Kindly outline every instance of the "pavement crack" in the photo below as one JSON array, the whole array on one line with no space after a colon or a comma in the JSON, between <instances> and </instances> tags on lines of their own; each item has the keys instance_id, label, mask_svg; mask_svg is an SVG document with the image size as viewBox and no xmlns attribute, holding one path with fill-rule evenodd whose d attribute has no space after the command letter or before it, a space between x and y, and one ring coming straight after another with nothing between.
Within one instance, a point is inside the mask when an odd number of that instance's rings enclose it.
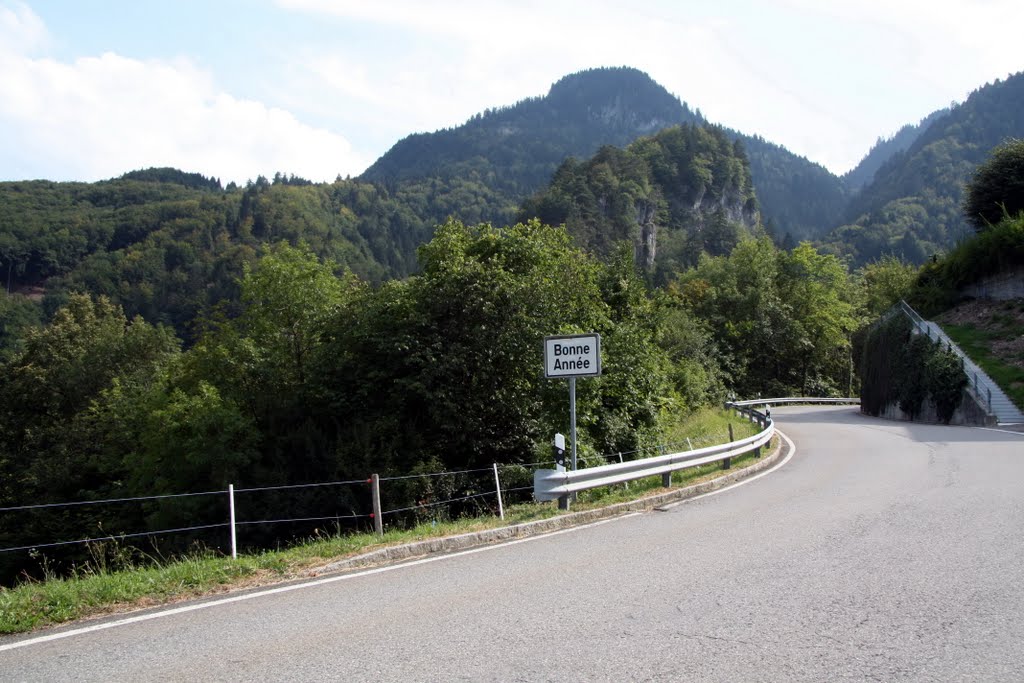
<instances>
[{"instance_id":1,"label":"pavement crack","mask_svg":"<svg viewBox=\"0 0 1024 683\"><path fill-rule=\"evenodd\" d=\"M741 644L751 646L758 646L757 643L739 639L735 639L705 634L677 633L678 636L690 639L702 639L719 641L737 644Z\"/></svg>"}]
</instances>

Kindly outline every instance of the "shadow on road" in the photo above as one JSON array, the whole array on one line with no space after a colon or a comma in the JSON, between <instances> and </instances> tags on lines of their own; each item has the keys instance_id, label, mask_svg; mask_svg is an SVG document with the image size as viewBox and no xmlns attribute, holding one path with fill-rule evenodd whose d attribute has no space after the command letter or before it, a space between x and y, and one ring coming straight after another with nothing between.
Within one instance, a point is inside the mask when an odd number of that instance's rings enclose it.
<instances>
[{"instance_id":1,"label":"shadow on road","mask_svg":"<svg viewBox=\"0 0 1024 683\"><path fill-rule=\"evenodd\" d=\"M1024 433L1008 430L961 426L928 424L883 419L862 414L858 406L780 406L772 408L772 415L778 427L784 431L787 424L804 424L845 425L888 430L900 433L913 441L935 443L981 443L997 441L1020 441L1022 445L1022 455L1024 455Z\"/></svg>"}]
</instances>

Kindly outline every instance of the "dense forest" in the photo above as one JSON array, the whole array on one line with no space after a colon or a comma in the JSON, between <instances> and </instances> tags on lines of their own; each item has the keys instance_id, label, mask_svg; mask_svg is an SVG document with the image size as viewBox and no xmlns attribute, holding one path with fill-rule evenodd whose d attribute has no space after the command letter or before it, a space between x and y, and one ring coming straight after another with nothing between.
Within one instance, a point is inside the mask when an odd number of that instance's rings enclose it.
<instances>
[{"instance_id":1,"label":"dense forest","mask_svg":"<svg viewBox=\"0 0 1024 683\"><path fill-rule=\"evenodd\" d=\"M152 169L93 184L37 181L0 183L0 267L8 296L0 313L0 349L9 348L18 325L38 319L41 313L31 302L41 302L46 315L51 315L75 290L105 296L122 307L129 318L140 315L150 322L170 325L182 339L194 340L193 320L225 302L238 302L238 281L245 265L254 262L262 246L283 240L307 245L313 252L373 283L407 275L416 269L415 250L431 236L412 208L376 186L348 179L319 185L293 177L260 178L243 188L221 189L218 182L169 169Z\"/></svg>"}]
</instances>

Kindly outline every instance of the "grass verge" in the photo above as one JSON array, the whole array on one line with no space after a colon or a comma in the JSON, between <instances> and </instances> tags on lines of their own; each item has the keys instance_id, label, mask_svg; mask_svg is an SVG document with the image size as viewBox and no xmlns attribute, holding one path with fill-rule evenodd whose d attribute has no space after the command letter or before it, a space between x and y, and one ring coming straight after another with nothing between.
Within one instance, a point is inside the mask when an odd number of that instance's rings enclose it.
<instances>
[{"instance_id":1,"label":"grass verge","mask_svg":"<svg viewBox=\"0 0 1024 683\"><path fill-rule=\"evenodd\" d=\"M494 517L465 518L448 522L429 522L407 530L387 530L382 538L370 533L316 537L292 548L239 556L236 561L213 553L201 553L171 561L161 561L149 566L130 566L117 570L85 566L69 578L51 577L44 581L24 583L13 588L0 588L0 634L20 633L73 620L116 613L315 575L317 569L335 560L381 547L517 524L562 515L555 503L527 503L508 507L504 521ZM756 425L709 408L670 425L668 441L685 442L688 436L695 448L728 433L729 423L737 440L756 433ZM661 477L652 477L627 484L582 492L573 507L574 512L637 499L662 490ZM690 485L718 477L725 471L716 463L673 473L672 486ZM733 471L756 461L752 454L733 459Z\"/></svg>"},{"instance_id":2,"label":"grass verge","mask_svg":"<svg viewBox=\"0 0 1024 683\"><path fill-rule=\"evenodd\" d=\"M944 324L943 329L956 344L982 368L1019 408L1024 409L1024 368L1013 365L998 357L992 351L992 344L1006 339L1006 332L981 329L971 324L964 325ZM1014 332L1018 337L1022 331L1018 329Z\"/></svg>"}]
</instances>

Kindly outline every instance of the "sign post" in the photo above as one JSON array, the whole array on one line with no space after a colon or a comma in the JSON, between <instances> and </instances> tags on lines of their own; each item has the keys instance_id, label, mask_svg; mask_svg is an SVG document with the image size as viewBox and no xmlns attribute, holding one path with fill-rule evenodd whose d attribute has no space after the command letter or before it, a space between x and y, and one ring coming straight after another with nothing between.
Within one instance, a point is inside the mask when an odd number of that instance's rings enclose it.
<instances>
[{"instance_id":1,"label":"sign post","mask_svg":"<svg viewBox=\"0 0 1024 683\"><path fill-rule=\"evenodd\" d=\"M550 336L545 338L545 378L568 378L569 384L571 459L571 467L574 472L577 468L576 399L576 377L601 376L600 334L595 333L578 335Z\"/></svg>"}]
</instances>

